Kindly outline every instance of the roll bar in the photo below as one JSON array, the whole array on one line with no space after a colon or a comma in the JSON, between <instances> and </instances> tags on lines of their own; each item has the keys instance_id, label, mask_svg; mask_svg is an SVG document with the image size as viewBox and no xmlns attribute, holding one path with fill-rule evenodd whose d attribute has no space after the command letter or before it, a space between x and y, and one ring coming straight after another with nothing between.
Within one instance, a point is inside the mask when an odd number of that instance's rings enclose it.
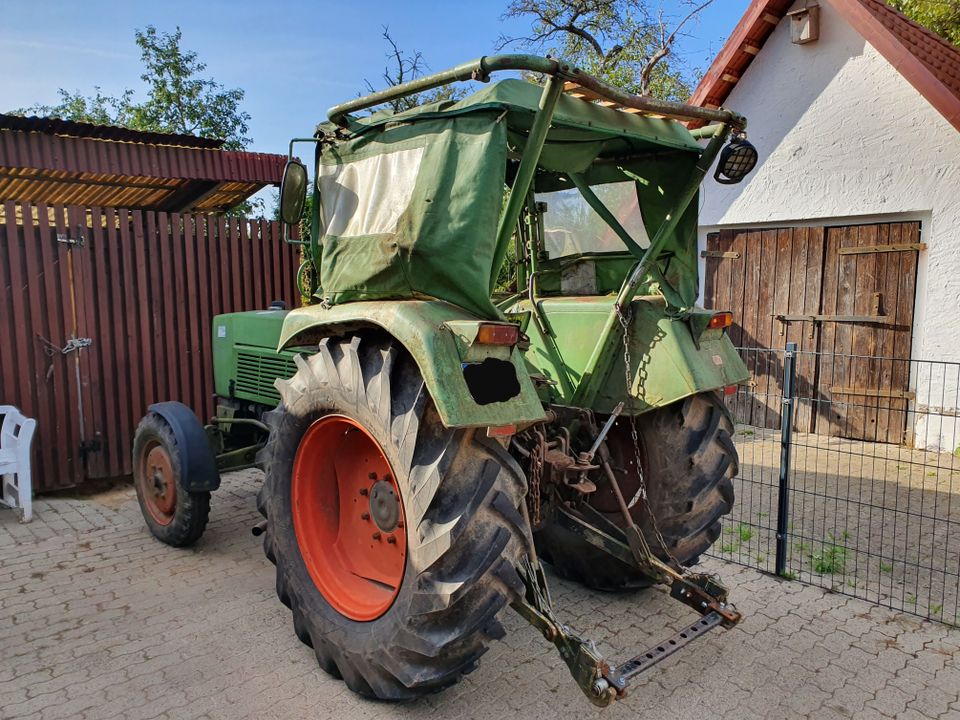
<instances>
[{"instance_id":1,"label":"roll bar","mask_svg":"<svg viewBox=\"0 0 960 720\"><path fill-rule=\"evenodd\" d=\"M551 76L587 89L601 97L623 106L649 113L686 121L696 120L722 123L739 130L746 129L746 118L732 111L721 109L712 109L628 93L557 59L524 54L504 54L482 57L447 70L420 78L334 106L327 113L331 122L342 127L349 126L348 114L367 109L402 97L432 89L455 82L470 80L488 82L492 73L506 71L527 71Z\"/></svg>"}]
</instances>

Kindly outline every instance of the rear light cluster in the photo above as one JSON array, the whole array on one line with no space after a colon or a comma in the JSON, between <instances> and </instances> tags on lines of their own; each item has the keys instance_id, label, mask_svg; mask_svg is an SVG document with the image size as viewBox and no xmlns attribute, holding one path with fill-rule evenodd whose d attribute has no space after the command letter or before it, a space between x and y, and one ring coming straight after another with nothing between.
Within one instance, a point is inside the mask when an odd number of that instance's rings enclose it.
<instances>
[{"instance_id":1,"label":"rear light cluster","mask_svg":"<svg viewBox=\"0 0 960 720\"><path fill-rule=\"evenodd\" d=\"M707 329L724 329L730 327L733 323L733 316L731 312L719 312L712 316L707 325Z\"/></svg>"},{"instance_id":2,"label":"rear light cluster","mask_svg":"<svg viewBox=\"0 0 960 720\"><path fill-rule=\"evenodd\" d=\"M480 323L475 342L480 344L491 345L512 346L517 344L519 337L519 328L515 325L503 323Z\"/></svg>"}]
</instances>

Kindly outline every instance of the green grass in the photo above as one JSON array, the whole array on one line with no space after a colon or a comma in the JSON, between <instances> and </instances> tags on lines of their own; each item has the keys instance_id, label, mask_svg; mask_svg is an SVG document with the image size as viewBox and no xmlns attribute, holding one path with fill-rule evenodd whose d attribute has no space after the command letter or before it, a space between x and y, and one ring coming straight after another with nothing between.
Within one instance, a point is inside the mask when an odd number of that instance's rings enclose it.
<instances>
[{"instance_id":1,"label":"green grass","mask_svg":"<svg viewBox=\"0 0 960 720\"><path fill-rule=\"evenodd\" d=\"M737 532L739 536L741 542L745 543L750 541L753 535L753 531L751 527L740 522L737 527Z\"/></svg>"},{"instance_id":2,"label":"green grass","mask_svg":"<svg viewBox=\"0 0 960 720\"><path fill-rule=\"evenodd\" d=\"M795 543L794 548L795 552L797 552L803 555L810 555L812 547L808 543L802 542L798 542L800 543Z\"/></svg>"},{"instance_id":3,"label":"green grass","mask_svg":"<svg viewBox=\"0 0 960 720\"><path fill-rule=\"evenodd\" d=\"M888 574L892 572L893 568L892 564L885 563L881 561L879 565L880 570L884 573Z\"/></svg>"},{"instance_id":4,"label":"green grass","mask_svg":"<svg viewBox=\"0 0 960 720\"><path fill-rule=\"evenodd\" d=\"M742 430L741 429L740 434L746 436L751 436L755 433L754 432L750 430Z\"/></svg>"},{"instance_id":5,"label":"green grass","mask_svg":"<svg viewBox=\"0 0 960 720\"><path fill-rule=\"evenodd\" d=\"M759 512L757 517L761 519L769 517L769 513L767 512Z\"/></svg>"},{"instance_id":6,"label":"green grass","mask_svg":"<svg viewBox=\"0 0 960 720\"><path fill-rule=\"evenodd\" d=\"M908 594L905 599L906 604L915 605L917 604L917 599L916 595Z\"/></svg>"},{"instance_id":7,"label":"green grass","mask_svg":"<svg viewBox=\"0 0 960 720\"><path fill-rule=\"evenodd\" d=\"M811 554L810 558L814 571L820 574L843 574L845 570L845 564L848 553L847 549L836 545L827 545L818 553Z\"/></svg>"},{"instance_id":8,"label":"green grass","mask_svg":"<svg viewBox=\"0 0 960 720\"><path fill-rule=\"evenodd\" d=\"M721 543L720 548L721 553L727 554L731 554L739 549L739 543L734 542L732 543Z\"/></svg>"},{"instance_id":9,"label":"green grass","mask_svg":"<svg viewBox=\"0 0 960 720\"><path fill-rule=\"evenodd\" d=\"M761 564L765 562L766 558L762 553L756 553L755 558L756 562Z\"/></svg>"},{"instance_id":10,"label":"green grass","mask_svg":"<svg viewBox=\"0 0 960 720\"><path fill-rule=\"evenodd\" d=\"M930 615L941 615L943 607L942 604L935 604L930 606Z\"/></svg>"},{"instance_id":11,"label":"green grass","mask_svg":"<svg viewBox=\"0 0 960 720\"><path fill-rule=\"evenodd\" d=\"M787 580L791 580L792 581L797 579L797 573L793 571L787 570L782 573L781 577Z\"/></svg>"}]
</instances>

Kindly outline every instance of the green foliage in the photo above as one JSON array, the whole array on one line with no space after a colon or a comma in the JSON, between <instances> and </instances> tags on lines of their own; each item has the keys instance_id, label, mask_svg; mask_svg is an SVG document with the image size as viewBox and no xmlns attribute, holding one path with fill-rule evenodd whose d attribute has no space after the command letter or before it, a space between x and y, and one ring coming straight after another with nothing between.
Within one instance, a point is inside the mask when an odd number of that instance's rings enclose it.
<instances>
[{"instance_id":1,"label":"green foliage","mask_svg":"<svg viewBox=\"0 0 960 720\"><path fill-rule=\"evenodd\" d=\"M879 565L881 572L888 574L892 572L893 568L892 564L885 563L881 561Z\"/></svg>"},{"instance_id":2,"label":"green foliage","mask_svg":"<svg viewBox=\"0 0 960 720\"><path fill-rule=\"evenodd\" d=\"M814 571L820 574L843 574L845 570L845 564L848 554L847 549L836 545L827 545L821 549L820 553L815 553L810 556L811 561Z\"/></svg>"},{"instance_id":3,"label":"green foliage","mask_svg":"<svg viewBox=\"0 0 960 720\"><path fill-rule=\"evenodd\" d=\"M144 71L141 77L146 86L146 100L136 101L134 89L127 89L118 97L105 96L96 85L93 96L59 89L60 102L54 106L37 105L13 112L20 114L29 113L72 120L114 125L146 131L188 134L225 140L225 149L243 149L252 142L247 135L250 116L239 108L245 92L238 88L228 89L212 79L200 76L207 67L193 51L181 48L182 32L178 26L174 33L159 32L152 25L143 30L135 30L135 39L140 50Z\"/></svg>"},{"instance_id":4,"label":"green foliage","mask_svg":"<svg viewBox=\"0 0 960 720\"><path fill-rule=\"evenodd\" d=\"M888 4L901 12L919 24L931 30L955 45L960 46L960 0L887 0Z\"/></svg>"},{"instance_id":5,"label":"green foliage","mask_svg":"<svg viewBox=\"0 0 960 720\"><path fill-rule=\"evenodd\" d=\"M781 575L782 578L792 581L797 579L797 573L790 570L785 570Z\"/></svg>"},{"instance_id":6,"label":"green foliage","mask_svg":"<svg viewBox=\"0 0 960 720\"><path fill-rule=\"evenodd\" d=\"M720 545L720 549L721 553L727 554L731 554L739 549L739 543L724 543Z\"/></svg>"},{"instance_id":7,"label":"green foliage","mask_svg":"<svg viewBox=\"0 0 960 720\"><path fill-rule=\"evenodd\" d=\"M523 18L531 21L531 34L524 37L501 37L499 46L517 45L523 48L560 57L596 76L629 92L682 101L688 98L699 75L686 66L673 52L673 46L683 29L711 0L681 0L682 16L671 18L652 0L510 0L503 18Z\"/></svg>"}]
</instances>

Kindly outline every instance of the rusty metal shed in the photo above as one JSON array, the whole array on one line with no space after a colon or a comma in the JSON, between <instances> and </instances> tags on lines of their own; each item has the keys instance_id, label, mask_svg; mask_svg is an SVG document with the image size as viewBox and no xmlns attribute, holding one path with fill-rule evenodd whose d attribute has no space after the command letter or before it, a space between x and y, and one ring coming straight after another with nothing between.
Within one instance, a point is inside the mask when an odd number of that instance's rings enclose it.
<instances>
[{"instance_id":1,"label":"rusty metal shed","mask_svg":"<svg viewBox=\"0 0 960 720\"><path fill-rule=\"evenodd\" d=\"M230 209L267 185L277 185L280 181L285 159L282 155L222 150L223 141L184 135L137 131L117 127L49 118L25 117L0 114L0 198L22 202L87 206L103 206L171 212L220 212Z\"/></svg>"}]
</instances>

